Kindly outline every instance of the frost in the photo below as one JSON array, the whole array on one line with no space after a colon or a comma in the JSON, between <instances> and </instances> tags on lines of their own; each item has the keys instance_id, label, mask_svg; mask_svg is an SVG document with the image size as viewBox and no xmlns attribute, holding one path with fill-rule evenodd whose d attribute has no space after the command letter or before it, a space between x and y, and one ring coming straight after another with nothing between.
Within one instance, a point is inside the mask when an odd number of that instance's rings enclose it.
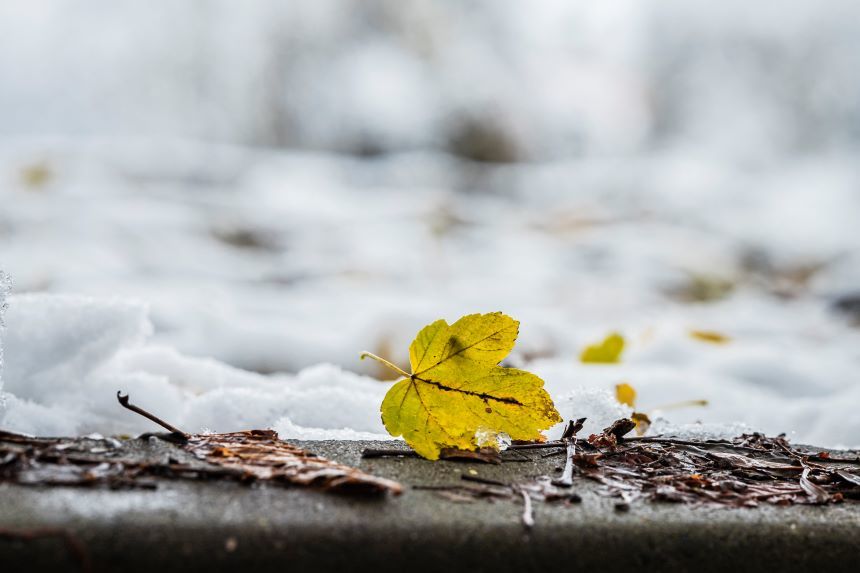
<instances>
[{"instance_id":1,"label":"frost","mask_svg":"<svg viewBox=\"0 0 860 573\"><path fill-rule=\"evenodd\" d=\"M479 428L475 433L475 441L479 448L490 447L501 450L506 450L512 442L511 438L508 434L484 428Z\"/></svg>"}]
</instances>

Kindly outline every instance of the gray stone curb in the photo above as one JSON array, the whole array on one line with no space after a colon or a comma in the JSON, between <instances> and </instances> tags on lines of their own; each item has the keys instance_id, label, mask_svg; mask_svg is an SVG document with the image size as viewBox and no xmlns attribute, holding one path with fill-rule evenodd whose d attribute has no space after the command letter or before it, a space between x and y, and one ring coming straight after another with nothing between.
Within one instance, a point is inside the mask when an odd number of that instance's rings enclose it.
<instances>
[{"instance_id":1,"label":"gray stone curb","mask_svg":"<svg viewBox=\"0 0 860 573\"><path fill-rule=\"evenodd\" d=\"M561 458L541 458L539 450L528 454L533 461L492 465L441 461L434 464L413 458L360 459L363 447L391 447L391 443L363 442L308 442L301 445L317 453L407 485L404 495L379 499L348 497L303 489L218 482L160 481L157 491L27 487L0 484L0 529L29 530L54 527L69 532L86 553L94 571L264 571L293 572L310 571L487 572L566 571L857 571L860 561L860 504L729 509L635 502L627 513L616 511L614 501L596 494L594 483L581 479L574 483L583 503L571 505L535 503L535 526L528 531L521 522L522 505L516 500L451 502L431 491L412 489L416 485L463 485L460 475L471 469L486 478L512 482L543 474L554 474ZM26 541L0 540L0 572L73 571L81 567L81 558L58 536ZM141 455L163 455L166 446L140 443Z\"/></svg>"}]
</instances>

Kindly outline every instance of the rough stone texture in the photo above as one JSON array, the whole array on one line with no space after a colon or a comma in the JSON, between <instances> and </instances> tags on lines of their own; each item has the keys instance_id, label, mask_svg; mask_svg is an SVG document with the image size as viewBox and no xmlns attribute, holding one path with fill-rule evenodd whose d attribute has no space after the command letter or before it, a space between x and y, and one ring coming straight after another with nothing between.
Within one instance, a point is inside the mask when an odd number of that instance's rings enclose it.
<instances>
[{"instance_id":1,"label":"rough stone texture","mask_svg":"<svg viewBox=\"0 0 860 573\"><path fill-rule=\"evenodd\" d=\"M574 487L584 501L568 507L535 502L535 527L527 531L521 523L521 500L463 503L447 501L432 491L411 489L399 497L377 498L346 497L307 490L217 482L162 481L156 491L76 488L44 488L0 485L0 531L57 527L69 532L85 547L94 571L410 571L630 571L638 569L668 571L857 570L860 559L860 504L724 509L635 502L627 513L614 510L615 501L597 495L591 481L577 480ZM392 447L391 443L349 442L310 442L302 445L313 451L408 485L463 485L460 475L473 469L482 477L511 482L542 474L556 475L562 457L542 458L546 451L531 451L527 462L492 465L443 461L431 463L412 458L360 459L363 447ZM82 563L58 537L16 542L0 538L0 571L75 570ZM173 446L142 441L137 446L141 456L166 455Z\"/></svg>"}]
</instances>

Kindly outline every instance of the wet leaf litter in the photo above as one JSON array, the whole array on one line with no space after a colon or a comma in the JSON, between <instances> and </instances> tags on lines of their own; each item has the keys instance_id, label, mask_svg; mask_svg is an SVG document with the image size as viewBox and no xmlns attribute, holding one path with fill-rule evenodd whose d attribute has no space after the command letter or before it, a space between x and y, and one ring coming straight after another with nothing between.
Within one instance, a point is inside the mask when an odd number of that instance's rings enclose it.
<instances>
[{"instance_id":1,"label":"wet leaf litter","mask_svg":"<svg viewBox=\"0 0 860 573\"><path fill-rule=\"evenodd\" d=\"M569 421L560 441L513 444L501 453L502 464L508 462L514 454L527 454L541 458L564 457L564 465L556 468L557 476L536 475L515 483L508 483L467 473L461 475L461 482L447 485L412 485L414 489L432 490L439 497L458 503L505 500L521 504L523 509L522 524L529 529L534 525L533 502L575 504L583 500L576 487L586 481L596 482L598 494L615 500L615 511L627 512L635 501L730 508L752 508L762 505L822 505L860 502L860 457L837 457L829 453L791 445L784 436L768 437L761 434L744 434L731 440L694 440L664 436L626 437L637 425L632 419L619 419L601 432L584 438L576 437L586 419ZM373 450L365 450L366 457L411 455L410 449Z\"/></svg>"},{"instance_id":2,"label":"wet leaf litter","mask_svg":"<svg viewBox=\"0 0 860 573\"><path fill-rule=\"evenodd\" d=\"M373 468L364 471L316 456L277 438L273 432L265 430L203 435L187 435L186 442L172 433L148 436L147 441L165 445L165 456L142 460L123 440L36 438L0 432L0 481L33 486L68 486L155 489L165 479L209 480L280 485L307 486L324 491L366 495L405 490L426 491L451 503L505 502L519 505L520 519L526 529L541 523L535 511L542 503L568 507L580 503L587 490L612 499L617 511L628 511L636 501L736 508L749 508L764 504L783 505L826 505L860 501L860 458L792 446L783 438L749 434L730 440L690 440L668 437L627 437L633 421L622 419L599 433L586 437L577 435L584 420L569 422L562 440L540 443L516 443L492 457L453 455L445 463L464 468L443 483L423 483L419 477L399 483L374 474ZM496 479L489 470L506 464L560 458L556 470L530 476L527 463L514 479ZM388 449L367 449L365 458L419 457L412 450L403 447ZM428 464L432 462L416 459L409 463Z\"/></svg>"},{"instance_id":3,"label":"wet leaf litter","mask_svg":"<svg viewBox=\"0 0 860 573\"><path fill-rule=\"evenodd\" d=\"M181 457L175 449L167 450L166 454L143 457L129 442L110 438L87 439L39 438L0 431L0 481L26 485L59 486L104 486L112 488L133 488L156 489L159 479L221 480L245 483L262 482L278 485L301 486L339 493L369 495L402 493L402 486L395 481L371 475L358 469L326 459L279 439L277 433L271 430L255 430L216 434L187 434L129 402L129 398L118 393L117 397L122 406L154 421L171 432L166 434L145 434L141 436L156 444L160 441L169 442L178 447Z\"/></svg>"}]
</instances>

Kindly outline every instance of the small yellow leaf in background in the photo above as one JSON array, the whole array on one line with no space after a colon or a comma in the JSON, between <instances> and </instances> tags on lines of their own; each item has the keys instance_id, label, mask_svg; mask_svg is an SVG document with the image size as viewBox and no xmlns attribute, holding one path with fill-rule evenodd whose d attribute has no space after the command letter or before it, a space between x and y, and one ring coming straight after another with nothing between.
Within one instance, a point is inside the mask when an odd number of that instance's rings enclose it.
<instances>
[{"instance_id":1,"label":"small yellow leaf in background","mask_svg":"<svg viewBox=\"0 0 860 573\"><path fill-rule=\"evenodd\" d=\"M636 391L629 383L616 384L615 388L616 398L619 403L629 406L631 408L635 408Z\"/></svg>"},{"instance_id":2,"label":"small yellow leaf in background","mask_svg":"<svg viewBox=\"0 0 860 573\"><path fill-rule=\"evenodd\" d=\"M432 460L438 459L442 450L452 448L475 451L479 447L477 435L489 432L505 433L513 440L543 440L541 432L562 421L540 378L526 371L497 366L512 350L518 334L519 323L507 315L497 312L464 316L451 325L441 319L423 328L409 347L411 374L373 354L365 352L362 357L371 357L401 374L403 378L392 386L384 398L381 407L382 421L391 436L401 436L419 455Z\"/></svg>"},{"instance_id":3,"label":"small yellow leaf in background","mask_svg":"<svg viewBox=\"0 0 860 573\"><path fill-rule=\"evenodd\" d=\"M637 393L635 389L629 383L620 383L615 386L615 395L618 402L631 408L635 408ZM652 423L649 415L644 412L635 411L629 416L636 424L635 428L637 435L641 436L645 434ZM651 411L652 416L655 412L680 408L693 407L704 407L708 405L708 400L690 400L663 405L656 408Z\"/></svg>"},{"instance_id":4,"label":"small yellow leaf in background","mask_svg":"<svg viewBox=\"0 0 860 573\"><path fill-rule=\"evenodd\" d=\"M731 338L721 333L715 331L699 330L690 330L689 335L694 339L704 342L714 344L726 344L730 342Z\"/></svg>"},{"instance_id":5,"label":"small yellow leaf in background","mask_svg":"<svg viewBox=\"0 0 860 573\"><path fill-rule=\"evenodd\" d=\"M581 354L580 359L582 363L616 363L620 362L620 357L623 351L625 344L623 336L618 333L611 333L602 342L586 347Z\"/></svg>"},{"instance_id":6,"label":"small yellow leaf in background","mask_svg":"<svg viewBox=\"0 0 860 573\"><path fill-rule=\"evenodd\" d=\"M35 190L40 189L50 182L53 177L53 173L49 165L44 162L39 162L24 167L21 171L21 181L28 189Z\"/></svg>"}]
</instances>

